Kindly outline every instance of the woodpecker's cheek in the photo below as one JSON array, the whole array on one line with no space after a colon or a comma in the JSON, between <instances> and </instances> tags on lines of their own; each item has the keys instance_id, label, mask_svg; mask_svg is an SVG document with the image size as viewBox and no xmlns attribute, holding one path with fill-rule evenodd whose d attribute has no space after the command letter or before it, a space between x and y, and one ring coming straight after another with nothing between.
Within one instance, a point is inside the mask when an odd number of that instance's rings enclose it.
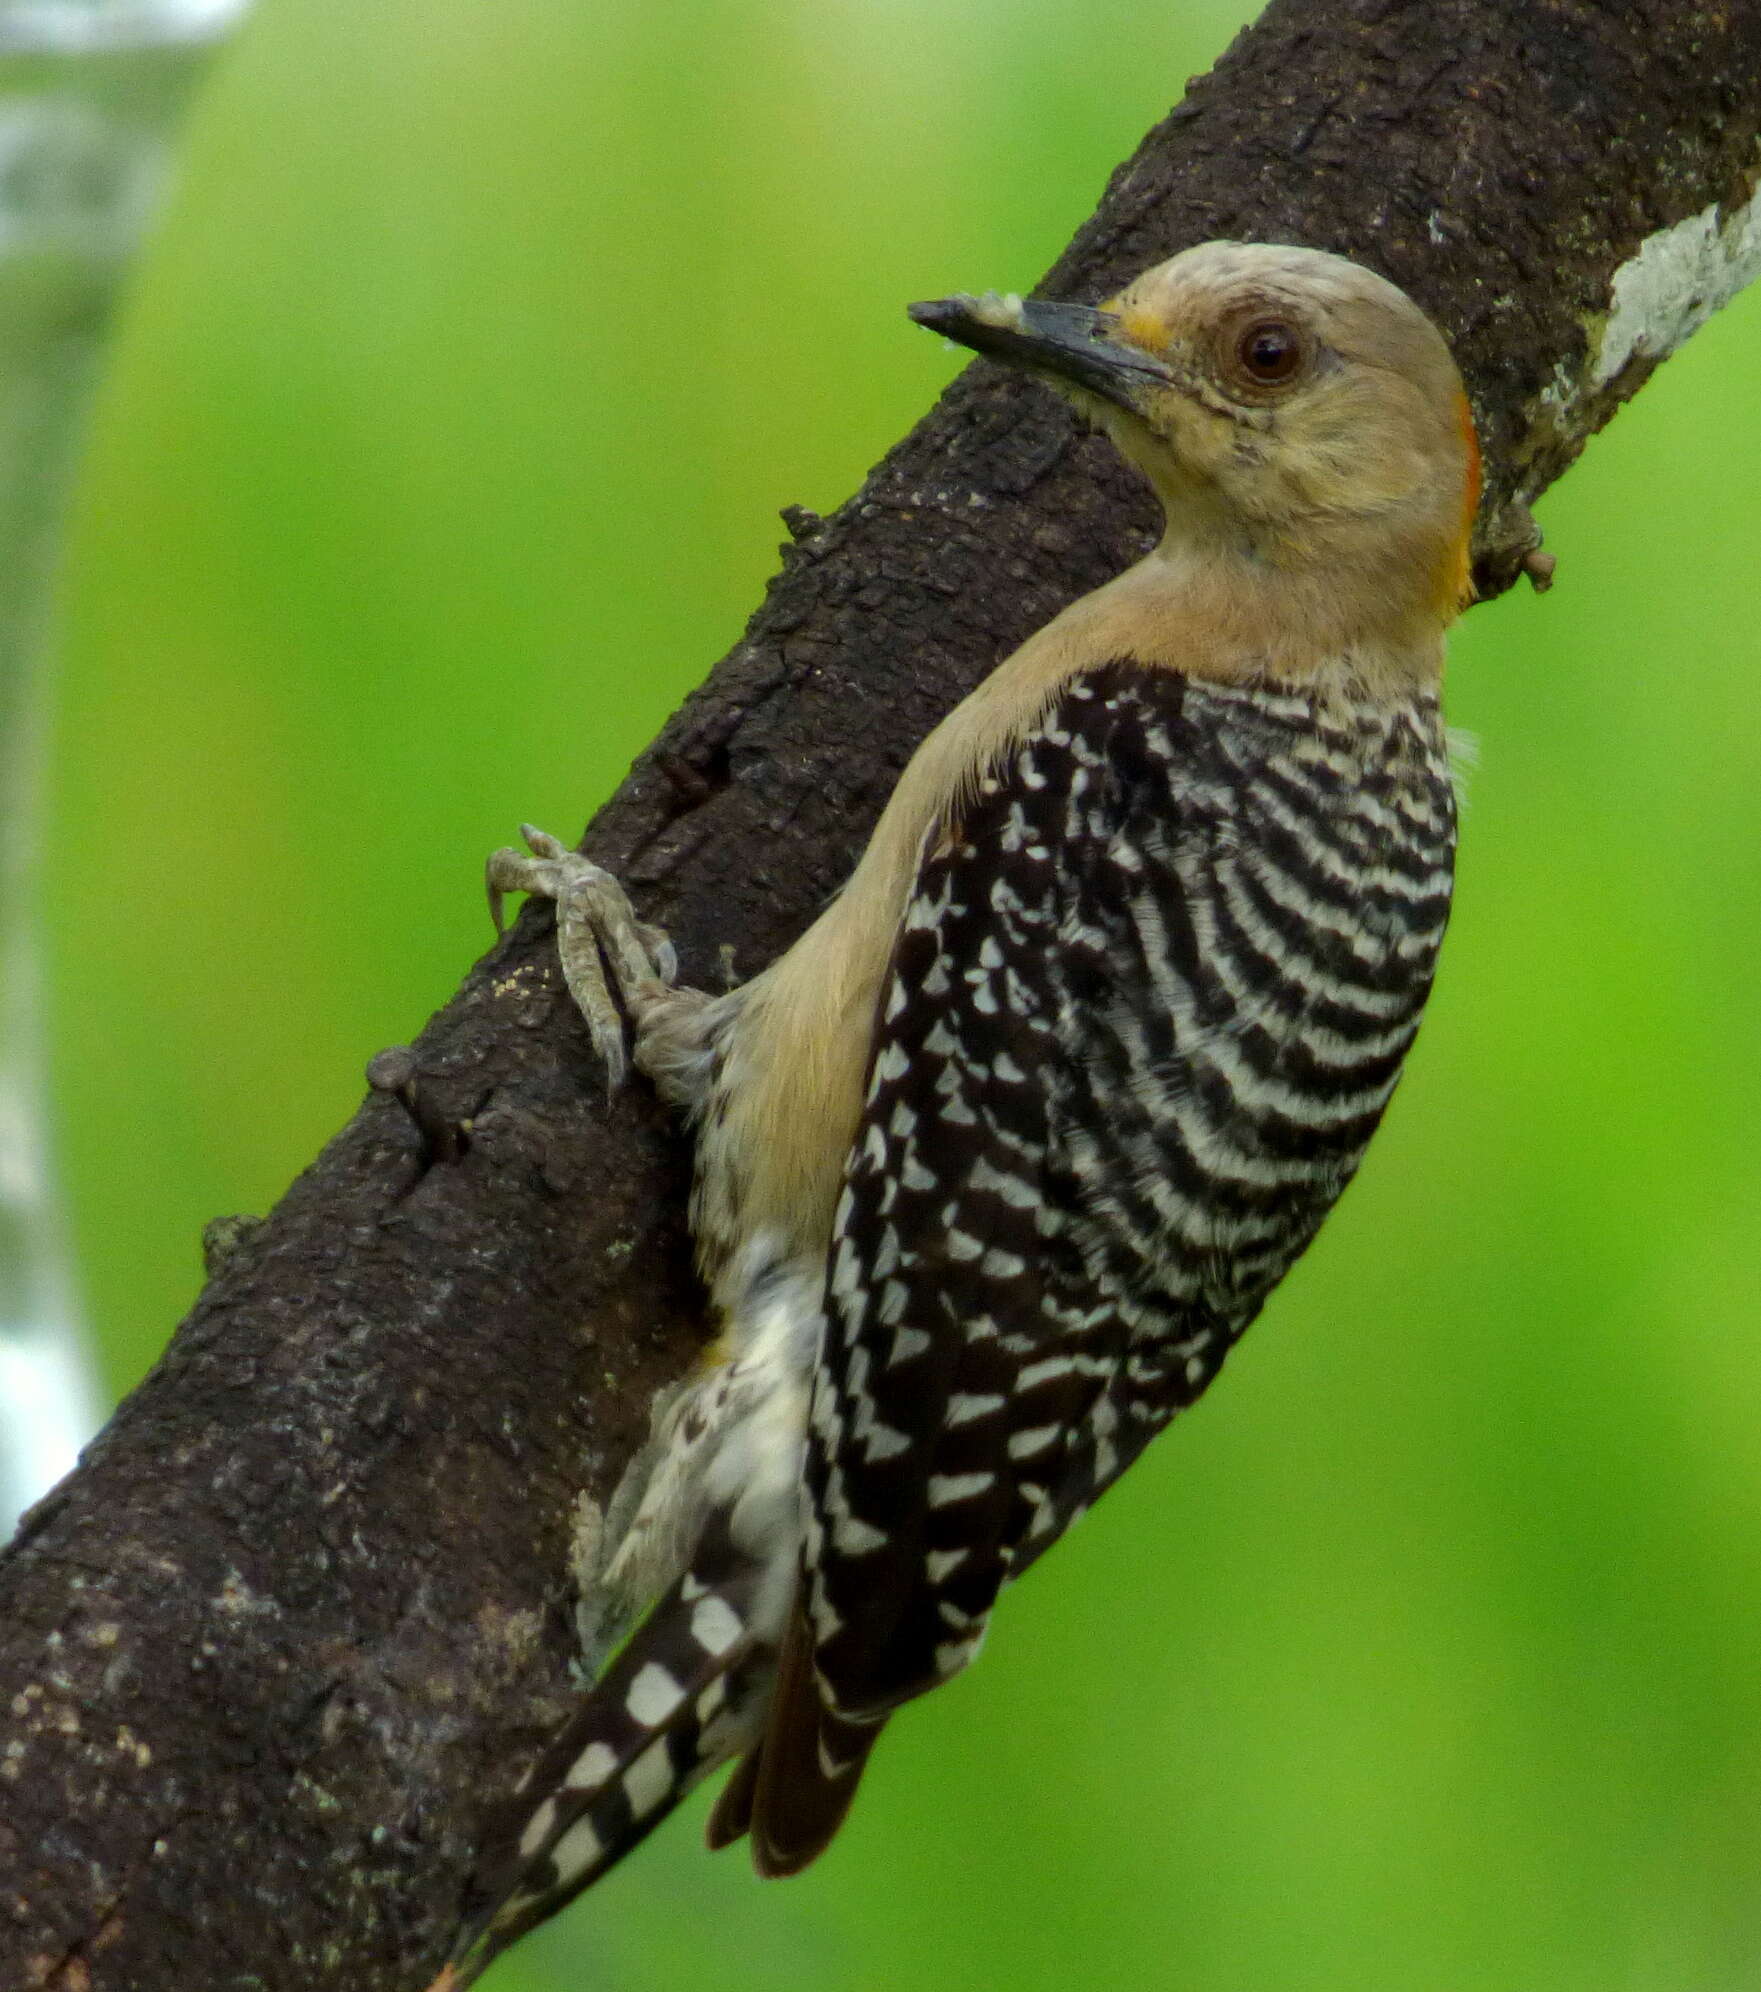
<instances>
[{"instance_id":1,"label":"woodpecker's cheek","mask_svg":"<svg viewBox=\"0 0 1761 1992\"><path fill-rule=\"evenodd\" d=\"M1225 484L1241 443L1256 451L1258 439L1190 394L1175 392L1164 397L1148 426L1157 450L1185 482Z\"/></svg>"}]
</instances>

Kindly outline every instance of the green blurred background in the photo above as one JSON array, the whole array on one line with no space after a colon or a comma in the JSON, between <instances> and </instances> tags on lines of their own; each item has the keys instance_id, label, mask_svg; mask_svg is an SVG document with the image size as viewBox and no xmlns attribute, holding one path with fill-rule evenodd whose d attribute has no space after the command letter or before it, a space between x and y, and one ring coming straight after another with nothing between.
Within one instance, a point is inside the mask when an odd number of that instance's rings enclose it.
<instances>
[{"instance_id":1,"label":"green blurred background","mask_svg":"<svg viewBox=\"0 0 1761 1992\"><path fill-rule=\"evenodd\" d=\"M1673 360L1543 508L1560 584L1474 613L1455 644L1452 717L1482 739L1442 988L1401 1096L1360 1183L1208 1400L1005 1605L983 1665L897 1724L835 1854L787 1887L700 1852L696 1807L490 1979L493 1992L1146 1987L1200 1992L1718 1992L1761 1984L1761 1302L1753 1249L1761 1217L1761 641L1754 612L1761 491L1761 296L1750 295ZM954 357L904 322L903 302L958 287L1031 284L1090 208L1107 174L1251 9L1041 0L264 0L197 112L182 183L131 308L96 421L70 570L49 880L62 1146L91 1301L117 1391L141 1376L195 1290L201 1221L267 1205L357 1100L364 1058L415 1031L487 939L478 867L524 816L571 835L671 707L734 637L773 565L780 504L833 507L951 374Z\"/></svg>"}]
</instances>

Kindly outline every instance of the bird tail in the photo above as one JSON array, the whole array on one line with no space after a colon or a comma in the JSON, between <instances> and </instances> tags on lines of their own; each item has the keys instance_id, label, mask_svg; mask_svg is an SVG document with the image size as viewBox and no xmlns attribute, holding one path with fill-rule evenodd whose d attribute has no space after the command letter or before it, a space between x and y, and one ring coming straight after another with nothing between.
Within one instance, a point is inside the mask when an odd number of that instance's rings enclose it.
<instances>
[{"instance_id":1,"label":"bird tail","mask_svg":"<svg viewBox=\"0 0 1761 1992\"><path fill-rule=\"evenodd\" d=\"M436 1991L463 1992L498 1954L577 1895L628 1853L707 1775L750 1742L774 1666L774 1648L751 1629L758 1572L713 1587L689 1572L672 1586L611 1661L576 1714L550 1743L491 1834L488 1853L473 1883L465 1929Z\"/></svg>"},{"instance_id":2,"label":"bird tail","mask_svg":"<svg viewBox=\"0 0 1761 1992\"><path fill-rule=\"evenodd\" d=\"M717 1802L708 1827L708 1844L716 1849L750 1833L755 1870L764 1878L796 1874L819 1856L839 1830L852 1803L862 1772L890 1711L851 1717L827 1703L814 1669L812 1636L806 1612L797 1604L785 1633L761 1736L755 1739Z\"/></svg>"}]
</instances>

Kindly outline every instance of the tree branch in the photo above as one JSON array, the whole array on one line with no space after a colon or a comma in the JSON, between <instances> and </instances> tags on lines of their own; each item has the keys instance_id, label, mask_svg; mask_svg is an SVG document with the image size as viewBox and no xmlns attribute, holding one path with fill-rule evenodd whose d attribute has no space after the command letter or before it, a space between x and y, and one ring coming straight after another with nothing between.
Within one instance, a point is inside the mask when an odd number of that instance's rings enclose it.
<instances>
[{"instance_id":1,"label":"tree branch","mask_svg":"<svg viewBox=\"0 0 1761 1992\"><path fill-rule=\"evenodd\" d=\"M485 1811L570 1697L565 1575L572 1503L583 1486L603 1500L644 1431L650 1394L691 1362L702 1331L682 1233L685 1146L641 1089L607 1106L551 957L548 914L535 913L475 971L415 1047L414 1078L367 1101L260 1229L233 1245L163 1361L0 1562L0 1981L28 1986L398 1988L423 1983L443 1952ZM1186 243L1218 235L1313 242L1360 257L1407 287L1449 331L1474 398L1489 470L1479 573L1488 592L1510 583L1530 542L1524 510L1658 361L1761 262L1761 1L1278 0L1121 169L1045 288L1090 299ZM665 730L594 824L588 845L673 932L690 979L714 982L724 947L748 974L788 943L847 870L914 743L1012 644L1137 552L1152 524L1145 494L1036 387L974 369L831 521L809 521L742 641Z\"/></svg>"}]
</instances>

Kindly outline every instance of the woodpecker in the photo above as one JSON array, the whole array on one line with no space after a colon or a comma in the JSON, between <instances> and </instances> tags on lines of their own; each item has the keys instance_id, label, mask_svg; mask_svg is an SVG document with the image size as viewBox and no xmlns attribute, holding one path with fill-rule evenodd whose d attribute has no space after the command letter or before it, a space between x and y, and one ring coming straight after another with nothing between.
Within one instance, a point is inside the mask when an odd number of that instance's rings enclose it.
<instances>
[{"instance_id":1,"label":"woodpecker","mask_svg":"<svg viewBox=\"0 0 1761 1992\"><path fill-rule=\"evenodd\" d=\"M1306 247L1210 242L1149 270L1098 309L987 293L912 307L916 322L1059 389L1148 477L1166 516L1155 550L1032 636L930 735L909 763L850 882L799 941L762 975L722 995L678 987L666 937L637 919L616 880L540 832L489 860L491 904L513 889L554 899L563 970L615 1082L626 1052L695 1127L694 1238L721 1339L657 1425L653 1472L603 1574L612 1600L650 1606L512 1802L445 1983L455 1987L619 1859L708 1771L737 1759L709 1822L712 1846L746 1835L760 1875L798 1871L833 1838L887 1718L978 1655L996 1599L1207 1385L1354 1174L1415 1036L1449 913L1456 815L1440 702L1445 630L1467 598L1479 462L1466 396L1442 335L1397 287L1356 264Z\"/></svg>"}]
</instances>

